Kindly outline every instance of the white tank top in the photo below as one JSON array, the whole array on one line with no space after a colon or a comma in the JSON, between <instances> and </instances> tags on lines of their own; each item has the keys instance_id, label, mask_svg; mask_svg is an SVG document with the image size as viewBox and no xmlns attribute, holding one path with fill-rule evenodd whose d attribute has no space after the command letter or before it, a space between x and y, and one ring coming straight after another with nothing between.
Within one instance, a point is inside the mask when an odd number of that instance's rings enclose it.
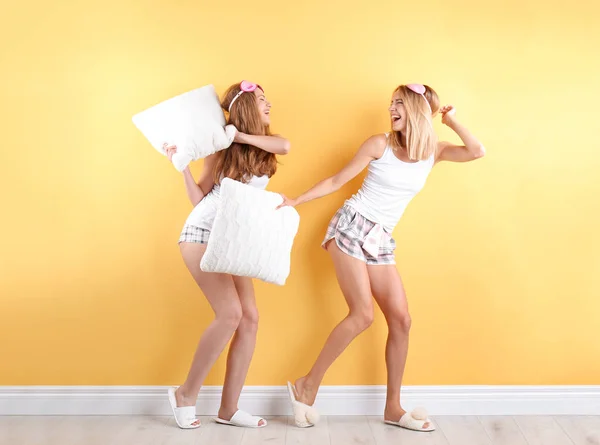
<instances>
[{"instance_id":1,"label":"white tank top","mask_svg":"<svg viewBox=\"0 0 600 445\"><path fill-rule=\"evenodd\" d=\"M212 226L215 218L220 197L220 185L215 184L213 188L193 209L187 219L185 224L191 225L208 230L212 230ZM269 181L269 177L265 175L261 177L253 176L248 185L263 190L265 189Z\"/></svg>"},{"instance_id":2,"label":"white tank top","mask_svg":"<svg viewBox=\"0 0 600 445\"><path fill-rule=\"evenodd\" d=\"M381 158L369 162L368 174L363 183L361 189L345 203L371 221L382 225L386 231L391 233L399 221L410 201L423 187L435 161L434 154L427 160L411 163L403 161L396 157L388 142Z\"/></svg>"}]
</instances>

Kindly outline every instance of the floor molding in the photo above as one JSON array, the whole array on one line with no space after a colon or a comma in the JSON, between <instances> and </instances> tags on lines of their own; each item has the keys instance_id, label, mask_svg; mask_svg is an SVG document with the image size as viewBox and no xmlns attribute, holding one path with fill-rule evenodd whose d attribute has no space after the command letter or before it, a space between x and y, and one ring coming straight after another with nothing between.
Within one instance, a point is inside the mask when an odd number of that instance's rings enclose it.
<instances>
[{"instance_id":1,"label":"floor molding","mask_svg":"<svg viewBox=\"0 0 600 445\"><path fill-rule=\"evenodd\" d=\"M407 409L422 405L433 415L600 415L600 385L594 386L406 386L402 393L403 406ZM159 386L0 386L0 415L171 415L166 395L167 387ZM322 386L316 404L322 415L382 415L385 399L385 386ZM241 396L240 407L255 414L266 415L289 415L290 411L286 388L282 386L246 386ZM198 415L214 415L219 407L221 386L209 386L202 389L197 405Z\"/></svg>"}]
</instances>

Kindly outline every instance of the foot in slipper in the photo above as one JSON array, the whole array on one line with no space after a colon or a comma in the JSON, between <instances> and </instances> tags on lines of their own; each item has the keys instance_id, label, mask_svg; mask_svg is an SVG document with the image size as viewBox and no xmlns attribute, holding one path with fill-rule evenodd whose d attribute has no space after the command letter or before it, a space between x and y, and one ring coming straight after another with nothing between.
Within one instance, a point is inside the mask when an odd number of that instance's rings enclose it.
<instances>
[{"instance_id":1,"label":"foot in slipper","mask_svg":"<svg viewBox=\"0 0 600 445\"><path fill-rule=\"evenodd\" d=\"M435 430L435 427L429 418L426 410L422 408L418 408L410 412L407 412L401 417L399 421L385 420L383 421L387 424L396 426L410 430L425 432L430 432Z\"/></svg>"},{"instance_id":2,"label":"foot in slipper","mask_svg":"<svg viewBox=\"0 0 600 445\"><path fill-rule=\"evenodd\" d=\"M215 418L215 421L220 424L240 427L253 428L262 428L268 425L267 424L266 420L258 416L254 416L242 410L238 410L233 415L230 420L226 420L219 417Z\"/></svg>"},{"instance_id":3,"label":"foot in slipper","mask_svg":"<svg viewBox=\"0 0 600 445\"><path fill-rule=\"evenodd\" d=\"M200 420L196 418L196 406L187 406L177 407L176 390L178 388L172 387L168 389L168 397L170 405L178 427L182 429L193 429L201 427Z\"/></svg>"},{"instance_id":4,"label":"foot in slipper","mask_svg":"<svg viewBox=\"0 0 600 445\"><path fill-rule=\"evenodd\" d=\"M314 426L318 422L320 417L318 411L312 406L307 405L297 400L297 393L294 385L287 381L288 393L292 407L296 426L300 428L306 428Z\"/></svg>"}]
</instances>

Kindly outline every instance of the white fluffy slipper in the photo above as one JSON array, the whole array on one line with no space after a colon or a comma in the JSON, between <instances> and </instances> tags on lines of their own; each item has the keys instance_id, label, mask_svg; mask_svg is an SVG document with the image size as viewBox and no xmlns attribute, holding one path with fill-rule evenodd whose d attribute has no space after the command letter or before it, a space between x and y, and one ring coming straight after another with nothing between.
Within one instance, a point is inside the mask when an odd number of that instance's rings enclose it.
<instances>
[{"instance_id":1,"label":"white fluffy slipper","mask_svg":"<svg viewBox=\"0 0 600 445\"><path fill-rule=\"evenodd\" d=\"M242 410L238 410L232 417L229 421L216 417L214 421L220 424L240 427L253 428L262 428L268 425L267 424L266 420L258 416L254 416ZM264 421L264 425L259 425L261 420Z\"/></svg>"},{"instance_id":2,"label":"white fluffy slipper","mask_svg":"<svg viewBox=\"0 0 600 445\"><path fill-rule=\"evenodd\" d=\"M197 421L196 414L196 406L177 407L175 392L177 388L172 387L168 389L168 396L170 405L177 424L181 429L194 429L201 426L198 422L197 426L192 424Z\"/></svg>"},{"instance_id":3,"label":"white fluffy slipper","mask_svg":"<svg viewBox=\"0 0 600 445\"><path fill-rule=\"evenodd\" d=\"M429 418L426 410L422 408L417 408L410 412L405 413L398 422L387 420L383 420L387 424L396 426L410 430L424 432L430 432L435 430L435 427ZM430 425L426 428L422 427L427 423Z\"/></svg>"},{"instance_id":4,"label":"white fluffy slipper","mask_svg":"<svg viewBox=\"0 0 600 445\"><path fill-rule=\"evenodd\" d=\"M287 382L288 392L293 411L296 426L300 428L306 428L314 426L320 420L320 416L317 410L313 407L297 401L295 393L295 387L289 382Z\"/></svg>"}]
</instances>

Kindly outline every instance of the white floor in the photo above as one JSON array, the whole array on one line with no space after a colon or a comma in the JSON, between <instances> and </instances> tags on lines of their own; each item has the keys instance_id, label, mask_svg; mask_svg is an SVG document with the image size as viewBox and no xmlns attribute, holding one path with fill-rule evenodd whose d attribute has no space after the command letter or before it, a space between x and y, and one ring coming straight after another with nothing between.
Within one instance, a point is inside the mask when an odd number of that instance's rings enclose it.
<instances>
[{"instance_id":1,"label":"white floor","mask_svg":"<svg viewBox=\"0 0 600 445\"><path fill-rule=\"evenodd\" d=\"M254 445L266 443L273 445L295 444L300 445L409 445L416 444L441 445L600 445L600 416L527 416L507 417L441 416L433 418L439 429L432 433L416 433L383 424L380 417L351 416L325 416L316 427L308 429L297 429L290 417L267 417L269 424L267 428L252 430L219 425L209 418L202 417L203 425L200 429L187 431L179 430L170 417L142 416L5 416L0 418L0 445L198 445L202 444L219 445Z\"/></svg>"}]
</instances>

